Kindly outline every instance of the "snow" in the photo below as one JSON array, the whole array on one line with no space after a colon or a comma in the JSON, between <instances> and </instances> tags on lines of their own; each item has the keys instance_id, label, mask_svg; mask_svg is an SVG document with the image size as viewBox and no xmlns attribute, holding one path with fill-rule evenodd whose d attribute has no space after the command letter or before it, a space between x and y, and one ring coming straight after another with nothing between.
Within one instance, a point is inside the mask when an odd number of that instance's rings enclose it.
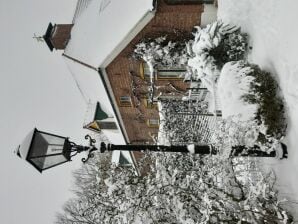
<instances>
[{"instance_id":1,"label":"snow","mask_svg":"<svg viewBox=\"0 0 298 224\"><path fill-rule=\"evenodd\" d=\"M164 130L164 124L165 126L164 122L165 120L164 115L162 111L163 110L162 108L162 104L159 100L158 104L159 114L159 119L160 119L158 135L157 142L158 145L170 145L170 143L167 137L166 138L166 134Z\"/></svg>"},{"instance_id":2,"label":"snow","mask_svg":"<svg viewBox=\"0 0 298 224\"><path fill-rule=\"evenodd\" d=\"M33 130L29 132L23 141L19 146L16 152L17 153L19 153L21 158L24 159L26 159L27 156L30 148L30 143L31 145L32 139L35 131L35 127Z\"/></svg>"},{"instance_id":3,"label":"snow","mask_svg":"<svg viewBox=\"0 0 298 224\"><path fill-rule=\"evenodd\" d=\"M194 154L195 154L195 145L193 144L189 144L191 145L187 145L187 150L188 148L189 153Z\"/></svg>"},{"instance_id":4,"label":"snow","mask_svg":"<svg viewBox=\"0 0 298 224\"><path fill-rule=\"evenodd\" d=\"M217 18L217 9L214 4L204 4L204 11L201 17L201 25L199 26L203 27L210 23L215 21Z\"/></svg>"},{"instance_id":5,"label":"snow","mask_svg":"<svg viewBox=\"0 0 298 224\"><path fill-rule=\"evenodd\" d=\"M248 121L254 119L257 108L257 104L249 104L243 101L242 96L249 93L250 84L253 80L252 76L246 76L246 74L250 73L251 69L247 67L242 68L241 63L229 62L223 67L218 82L218 89L219 97L222 107L223 105L222 116L223 118L227 118L230 116L236 115L241 121Z\"/></svg>"},{"instance_id":6,"label":"snow","mask_svg":"<svg viewBox=\"0 0 298 224\"><path fill-rule=\"evenodd\" d=\"M96 102L100 102L100 105L103 111L108 114L109 117L115 117L113 113L113 110L110 102L99 74L98 72L73 61L65 57L65 61L73 77L76 82L79 89L86 103L91 103L95 104Z\"/></svg>"},{"instance_id":7,"label":"snow","mask_svg":"<svg viewBox=\"0 0 298 224\"><path fill-rule=\"evenodd\" d=\"M297 176L298 170L298 154L296 145L296 141L298 134L298 71L297 58L298 46L297 42L298 38L298 31L296 22L298 18L297 10L298 6L298 2L291 0L268 0L264 1L254 0L219 0L218 17L225 22L229 22L241 26L242 31L248 32L252 48L251 52L249 56L249 61L259 65L263 69L270 71L278 80L287 105L288 115L288 132L283 142L287 143L289 154L289 158L285 160L265 159L261 163L275 170L277 177L277 185L279 189L280 196L289 199L289 208L295 212L297 217L298 206L294 203L298 201L298 180Z\"/></svg>"},{"instance_id":8,"label":"snow","mask_svg":"<svg viewBox=\"0 0 298 224\"><path fill-rule=\"evenodd\" d=\"M78 18L79 18L81 14L88 6L88 4L93 0L78 0L75 11L72 22L75 23Z\"/></svg>"},{"instance_id":9,"label":"snow","mask_svg":"<svg viewBox=\"0 0 298 224\"><path fill-rule=\"evenodd\" d=\"M98 67L108 58L113 50L131 33L132 29L136 27L139 22L144 18L146 14L152 10L152 0L114 0L108 1L96 0L92 0L84 11L80 12L79 16L75 21L71 34L71 38L65 50L65 54L92 65ZM128 9L133 7L134 11L132 14Z\"/></svg>"},{"instance_id":10,"label":"snow","mask_svg":"<svg viewBox=\"0 0 298 224\"><path fill-rule=\"evenodd\" d=\"M120 131L120 127L115 115L110 101L104 86L98 73L98 72L73 61L65 57L65 61L73 77L77 84L80 91L85 99L86 105L86 111L89 103L94 104L97 102L99 102L102 109L107 113L110 118L112 116L118 127L118 130L103 130L104 135L107 137L112 144L126 144L124 137ZM114 151L112 157L112 162L118 163L120 156L120 151ZM131 156L129 152L124 152L124 156L128 159L129 162L133 163Z\"/></svg>"}]
</instances>

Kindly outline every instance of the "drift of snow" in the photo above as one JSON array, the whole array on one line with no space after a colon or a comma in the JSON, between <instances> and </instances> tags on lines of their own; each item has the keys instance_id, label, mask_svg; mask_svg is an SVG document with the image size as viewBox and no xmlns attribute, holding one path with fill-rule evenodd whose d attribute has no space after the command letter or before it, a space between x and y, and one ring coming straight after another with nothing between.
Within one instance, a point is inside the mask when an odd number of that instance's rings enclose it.
<instances>
[{"instance_id":1,"label":"drift of snow","mask_svg":"<svg viewBox=\"0 0 298 224\"><path fill-rule=\"evenodd\" d=\"M250 85L254 80L252 76L245 76L252 71L251 68L242 66L243 62L228 62L223 68L221 72L220 77L218 81L218 89L221 105L223 109L222 114L223 118L227 118L235 115L242 121L248 121L254 119L257 108L257 104L250 104L243 101L242 96L249 93Z\"/></svg>"},{"instance_id":2,"label":"drift of snow","mask_svg":"<svg viewBox=\"0 0 298 224\"><path fill-rule=\"evenodd\" d=\"M267 159L262 160L261 165L269 168L273 168L277 176L277 184L281 199L285 197L290 201L288 206L298 219L298 206L295 204L298 200L298 180L297 176L298 170L298 152L297 147L298 125L298 90L297 86L298 80L298 74L297 57L298 47L297 43L298 37L298 33L296 21L298 20L297 7L298 9L298 1L288 0L272 0L268 1L250 0L219 0L218 17L225 22L230 22L239 26L243 31L248 33L251 41L252 52L249 56L249 61L258 65L262 68L267 70L272 74L276 75L276 80L278 80L287 105L289 117L289 122L287 136L282 140L288 145L289 158L285 160Z\"/></svg>"}]
</instances>

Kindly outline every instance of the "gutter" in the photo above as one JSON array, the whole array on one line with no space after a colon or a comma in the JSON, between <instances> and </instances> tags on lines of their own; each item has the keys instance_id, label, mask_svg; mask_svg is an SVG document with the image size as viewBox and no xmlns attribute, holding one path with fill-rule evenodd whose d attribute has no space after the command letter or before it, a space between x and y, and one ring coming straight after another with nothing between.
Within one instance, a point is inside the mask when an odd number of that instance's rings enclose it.
<instances>
[{"instance_id":1,"label":"gutter","mask_svg":"<svg viewBox=\"0 0 298 224\"><path fill-rule=\"evenodd\" d=\"M100 68L98 68L98 72L103 83L105 90L107 94L112 107L113 111L115 115L121 131L123 137L127 145L129 144L128 136L124 128L123 129L124 124L121 118L118 113L117 106L114 102L116 102L110 93L109 89L110 89L107 83L105 78L104 73L106 73L104 69ZM137 163L134 155L132 151L129 151L132 161L132 164L134 168L137 175L140 176L141 174L137 166Z\"/></svg>"},{"instance_id":2,"label":"gutter","mask_svg":"<svg viewBox=\"0 0 298 224\"><path fill-rule=\"evenodd\" d=\"M129 143L128 136L124 128L123 127L124 125L122 120L116 108L117 108L117 105L115 105L115 101L111 94L109 90L109 88L104 75L103 73L104 73L102 68L98 68L98 74L99 74L104 86L106 92L112 107L113 111L115 115L120 128L120 130L124 139L127 145Z\"/></svg>"}]
</instances>

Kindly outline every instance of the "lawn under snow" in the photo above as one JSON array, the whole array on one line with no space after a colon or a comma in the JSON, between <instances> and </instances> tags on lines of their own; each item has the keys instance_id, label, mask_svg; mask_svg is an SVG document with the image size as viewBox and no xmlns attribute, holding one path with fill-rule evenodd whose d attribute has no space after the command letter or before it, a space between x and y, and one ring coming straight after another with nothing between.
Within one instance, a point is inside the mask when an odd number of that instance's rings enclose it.
<instances>
[{"instance_id":1,"label":"lawn under snow","mask_svg":"<svg viewBox=\"0 0 298 224\"><path fill-rule=\"evenodd\" d=\"M281 198L287 198L290 202L289 207L298 219L298 150L296 146L296 140L298 136L298 65L297 57L298 51L298 33L297 24L298 16L297 12L298 6L298 1L290 0L262 0L219 0L218 17L226 22L241 26L242 31L249 34L251 50L249 56L249 62L257 64L263 69L272 73L278 81L285 99L288 116L288 131L286 136L283 141L288 145L289 158L285 160L269 159L263 159L262 163L265 167L274 169L277 176L277 186L279 190Z\"/></svg>"}]
</instances>

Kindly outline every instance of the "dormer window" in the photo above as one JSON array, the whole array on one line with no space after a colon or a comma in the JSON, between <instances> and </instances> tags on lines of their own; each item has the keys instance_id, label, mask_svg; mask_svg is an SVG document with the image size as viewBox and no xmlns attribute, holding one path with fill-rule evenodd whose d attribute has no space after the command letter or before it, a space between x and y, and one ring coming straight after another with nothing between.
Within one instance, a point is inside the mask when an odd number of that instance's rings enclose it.
<instances>
[{"instance_id":1,"label":"dormer window","mask_svg":"<svg viewBox=\"0 0 298 224\"><path fill-rule=\"evenodd\" d=\"M97 102L93 107L93 104L90 104L88 109L90 113L86 114L91 116L90 117L89 119L90 119L83 127L96 132L101 132L101 130L117 130L118 128L114 118L113 117L109 117L108 114L103 111L100 106L99 102Z\"/></svg>"}]
</instances>

